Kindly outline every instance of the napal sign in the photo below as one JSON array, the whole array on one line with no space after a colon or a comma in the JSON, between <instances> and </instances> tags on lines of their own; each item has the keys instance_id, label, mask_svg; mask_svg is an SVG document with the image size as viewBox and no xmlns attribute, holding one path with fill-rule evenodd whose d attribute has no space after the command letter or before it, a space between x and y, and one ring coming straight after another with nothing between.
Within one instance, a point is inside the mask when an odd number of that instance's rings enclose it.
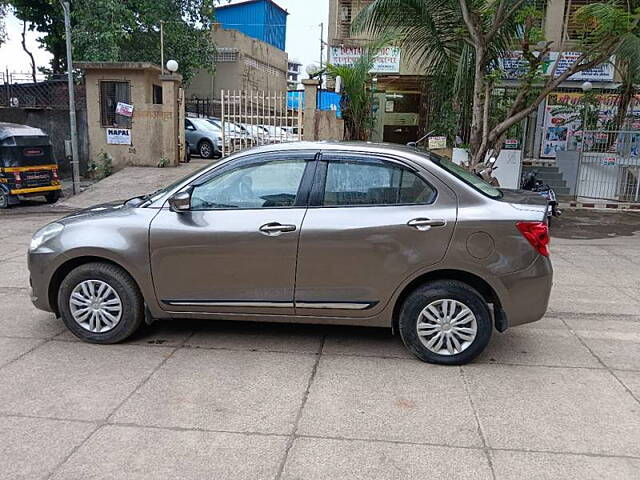
<instances>
[{"instance_id":1,"label":"napal sign","mask_svg":"<svg viewBox=\"0 0 640 480\"><path fill-rule=\"evenodd\" d=\"M400 69L401 49L397 47L384 47L375 58L370 73L399 73ZM362 55L363 51L363 47L352 47L338 46L330 48L330 63L334 65L345 66L352 66Z\"/></svg>"},{"instance_id":2,"label":"napal sign","mask_svg":"<svg viewBox=\"0 0 640 480\"><path fill-rule=\"evenodd\" d=\"M554 77L556 77L562 74L576 62L581 55L581 52L551 52L542 60L540 68L540 74L549 76L555 67ZM526 73L528 64L527 60L523 58L522 51L511 51L500 59L500 66L505 79L516 80L520 78ZM570 76L567 80L578 81L593 81L608 82L613 80L614 76L614 56L610 59L596 66Z\"/></svg>"},{"instance_id":3,"label":"napal sign","mask_svg":"<svg viewBox=\"0 0 640 480\"><path fill-rule=\"evenodd\" d=\"M107 128L106 134L107 136L107 144L118 145L131 145L131 129L111 128Z\"/></svg>"}]
</instances>

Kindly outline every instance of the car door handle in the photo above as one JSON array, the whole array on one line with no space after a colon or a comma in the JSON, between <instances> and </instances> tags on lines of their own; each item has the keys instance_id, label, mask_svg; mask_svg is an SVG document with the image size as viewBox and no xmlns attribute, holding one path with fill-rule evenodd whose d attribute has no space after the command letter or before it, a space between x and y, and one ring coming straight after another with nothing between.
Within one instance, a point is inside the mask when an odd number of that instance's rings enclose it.
<instances>
[{"instance_id":1,"label":"car door handle","mask_svg":"<svg viewBox=\"0 0 640 480\"><path fill-rule=\"evenodd\" d=\"M415 218L406 223L407 225L421 231L425 231L430 229L432 227L441 227L446 225L446 221L442 219Z\"/></svg>"},{"instance_id":2,"label":"car door handle","mask_svg":"<svg viewBox=\"0 0 640 480\"><path fill-rule=\"evenodd\" d=\"M296 230L296 226L294 225L281 224L277 222L271 222L261 226L259 229L260 232L266 235L272 235L272 236L287 232L292 232Z\"/></svg>"}]
</instances>

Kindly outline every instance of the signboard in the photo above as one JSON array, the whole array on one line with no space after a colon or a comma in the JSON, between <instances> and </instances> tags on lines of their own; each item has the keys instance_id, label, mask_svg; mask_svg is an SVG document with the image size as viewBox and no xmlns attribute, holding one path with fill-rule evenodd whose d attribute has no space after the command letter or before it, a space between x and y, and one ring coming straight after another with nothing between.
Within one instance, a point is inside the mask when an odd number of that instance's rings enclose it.
<instances>
[{"instance_id":1,"label":"signboard","mask_svg":"<svg viewBox=\"0 0 640 480\"><path fill-rule=\"evenodd\" d=\"M401 50L397 47L384 47L374 59L373 66L369 73L400 73L400 64ZM329 62L334 65L351 66L362 56L362 47L353 47L337 46L335 47L330 47L330 58Z\"/></svg>"},{"instance_id":2,"label":"signboard","mask_svg":"<svg viewBox=\"0 0 640 480\"><path fill-rule=\"evenodd\" d=\"M121 115L128 117L132 117L134 108L133 105L127 104L122 102L118 102L116 108L115 113Z\"/></svg>"},{"instance_id":3,"label":"signboard","mask_svg":"<svg viewBox=\"0 0 640 480\"><path fill-rule=\"evenodd\" d=\"M111 128L106 129L107 140L107 144L120 145L131 145L131 129Z\"/></svg>"},{"instance_id":4,"label":"signboard","mask_svg":"<svg viewBox=\"0 0 640 480\"><path fill-rule=\"evenodd\" d=\"M558 64L555 71L555 77L559 76L567 70L579 57L582 52L563 52L561 56L559 52L550 52L544 59L540 67L540 73L547 76L550 75L556 63ZM608 60L599 65L575 74L569 77L568 80L577 81L583 81L608 82L613 81L614 75L614 56ZM521 51L512 51L500 59L500 67L503 72L503 79L517 80L522 77L527 69L527 62L523 57Z\"/></svg>"},{"instance_id":5,"label":"signboard","mask_svg":"<svg viewBox=\"0 0 640 480\"><path fill-rule=\"evenodd\" d=\"M445 136L435 136L433 137L429 137L428 140L428 149L430 150L445 149L447 148L447 140Z\"/></svg>"},{"instance_id":6,"label":"signboard","mask_svg":"<svg viewBox=\"0 0 640 480\"><path fill-rule=\"evenodd\" d=\"M506 139L504 148L506 149L513 150L517 150L519 147L519 140L517 139Z\"/></svg>"}]
</instances>

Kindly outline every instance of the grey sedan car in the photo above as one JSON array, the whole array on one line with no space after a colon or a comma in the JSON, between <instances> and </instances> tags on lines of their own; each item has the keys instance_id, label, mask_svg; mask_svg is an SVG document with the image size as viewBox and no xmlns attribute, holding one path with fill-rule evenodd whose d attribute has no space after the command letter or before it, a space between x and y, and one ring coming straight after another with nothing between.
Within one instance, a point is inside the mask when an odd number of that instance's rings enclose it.
<instances>
[{"instance_id":1,"label":"grey sedan car","mask_svg":"<svg viewBox=\"0 0 640 480\"><path fill-rule=\"evenodd\" d=\"M197 118L187 118L185 121L185 136L191 152L207 159L220 157L222 154L222 144L223 140L222 131L214 125L205 119Z\"/></svg>"},{"instance_id":2,"label":"grey sedan car","mask_svg":"<svg viewBox=\"0 0 640 480\"><path fill-rule=\"evenodd\" d=\"M399 333L407 348L423 361L442 364L462 364L475 358L486 346L493 332L540 319L546 311L552 283L545 199L532 193L496 189L457 165L416 149L361 143L298 143L258 147L233 155L151 195L91 208L45 226L34 235L28 255L33 302L37 307L60 316L71 331L86 342L117 343L133 334L146 320L191 318L332 324L387 327Z\"/></svg>"}]
</instances>

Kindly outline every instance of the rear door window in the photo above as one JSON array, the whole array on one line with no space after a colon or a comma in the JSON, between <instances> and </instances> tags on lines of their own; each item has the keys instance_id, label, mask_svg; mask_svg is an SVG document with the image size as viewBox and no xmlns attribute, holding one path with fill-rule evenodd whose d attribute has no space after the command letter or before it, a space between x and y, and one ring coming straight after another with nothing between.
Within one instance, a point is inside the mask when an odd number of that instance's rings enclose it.
<instances>
[{"instance_id":1,"label":"rear door window","mask_svg":"<svg viewBox=\"0 0 640 480\"><path fill-rule=\"evenodd\" d=\"M432 203L436 195L435 189L411 170L395 163L369 158L351 158L343 160L330 160L327 164L323 206L358 206L391 205L426 204Z\"/></svg>"}]
</instances>

